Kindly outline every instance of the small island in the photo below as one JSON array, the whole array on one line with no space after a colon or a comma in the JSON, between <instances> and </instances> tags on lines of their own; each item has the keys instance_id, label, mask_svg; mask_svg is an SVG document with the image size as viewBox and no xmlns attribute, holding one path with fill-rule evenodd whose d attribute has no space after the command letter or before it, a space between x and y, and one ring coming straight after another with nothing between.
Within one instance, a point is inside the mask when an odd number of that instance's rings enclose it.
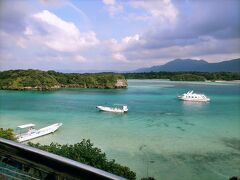
<instances>
[{"instance_id":1,"label":"small island","mask_svg":"<svg viewBox=\"0 0 240 180\"><path fill-rule=\"evenodd\" d=\"M85 74L73 73L63 73L52 71L48 71L34 70L30 69L28 70L14 70L4 71L0 72L0 89L5 90L54 90L62 88L94 88L107 89L122 88L126 88L128 85L127 81L124 76L120 74L108 73Z\"/></svg>"}]
</instances>

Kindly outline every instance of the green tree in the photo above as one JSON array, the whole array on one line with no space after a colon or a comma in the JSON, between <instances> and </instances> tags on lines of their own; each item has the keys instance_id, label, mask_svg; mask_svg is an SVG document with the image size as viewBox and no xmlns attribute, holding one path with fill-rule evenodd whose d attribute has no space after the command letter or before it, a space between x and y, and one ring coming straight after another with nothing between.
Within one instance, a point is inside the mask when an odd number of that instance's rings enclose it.
<instances>
[{"instance_id":1,"label":"green tree","mask_svg":"<svg viewBox=\"0 0 240 180\"><path fill-rule=\"evenodd\" d=\"M109 172L126 178L132 180L136 179L136 173L132 171L128 168L130 167L123 166L115 162L115 160L109 160L106 158L106 154L102 152L99 148L93 146L93 143L92 143L88 140L83 139L80 143L77 143L72 145L64 144L66 145L61 145L57 143L52 143L49 145L42 145L38 143L37 144L29 143L28 144L33 147L37 148L62 156L66 157L85 164L104 170Z\"/></svg>"},{"instance_id":2,"label":"green tree","mask_svg":"<svg viewBox=\"0 0 240 180\"><path fill-rule=\"evenodd\" d=\"M9 129L6 129L0 128L0 137L10 140L16 140L15 134L13 130L14 129L7 128Z\"/></svg>"}]
</instances>

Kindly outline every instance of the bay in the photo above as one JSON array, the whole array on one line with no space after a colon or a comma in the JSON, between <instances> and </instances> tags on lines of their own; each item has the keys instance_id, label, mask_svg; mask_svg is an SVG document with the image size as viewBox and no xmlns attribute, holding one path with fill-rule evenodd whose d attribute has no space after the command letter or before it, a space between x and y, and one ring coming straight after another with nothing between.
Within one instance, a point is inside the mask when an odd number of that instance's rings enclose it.
<instances>
[{"instance_id":1,"label":"bay","mask_svg":"<svg viewBox=\"0 0 240 180\"><path fill-rule=\"evenodd\" d=\"M64 125L55 133L31 141L46 144L53 142L73 144L80 141L84 138L89 139L106 153L109 159L114 159L118 162L129 167L136 172L138 178L150 176L160 179L227 179L232 176L240 175L240 84L224 83L178 82L159 80L128 80L129 85L127 89L64 89L56 91L43 92L35 91L0 91L0 127L15 129L19 124L34 123L39 128L61 121ZM203 93L212 98L210 103L195 103L179 101L176 96L190 90ZM110 105L115 104L128 104L129 112L125 114L116 114L96 111L96 105Z\"/></svg>"}]
</instances>

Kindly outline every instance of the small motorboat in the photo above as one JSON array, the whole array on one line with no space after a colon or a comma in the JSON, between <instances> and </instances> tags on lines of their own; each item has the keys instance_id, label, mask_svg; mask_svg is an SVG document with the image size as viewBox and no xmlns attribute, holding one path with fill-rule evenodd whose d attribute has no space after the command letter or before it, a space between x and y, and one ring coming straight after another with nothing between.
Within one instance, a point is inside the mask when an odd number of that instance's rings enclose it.
<instances>
[{"instance_id":1,"label":"small motorboat","mask_svg":"<svg viewBox=\"0 0 240 180\"><path fill-rule=\"evenodd\" d=\"M95 107L101 111L111 112L116 113L124 113L128 111L128 107L126 105L116 104L115 103L114 107L100 106Z\"/></svg>"},{"instance_id":2,"label":"small motorboat","mask_svg":"<svg viewBox=\"0 0 240 180\"><path fill-rule=\"evenodd\" d=\"M37 138L54 132L62 126L62 123L56 123L49 126L42 128L38 130L35 129L35 124L27 124L16 127L21 131L25 129L27 129L27 132L23 133L20 132L20 133L16 135L17 140L18 142L22 142Z\"/></svg>"},{"instance_id":3,"label":"small motorboat","mask_svg":"<svg viewBox=\"0 0 240 180\"><path fill-rule=\"evenodd\" d=\"M182 94L184 95L178 96L178 99L186 101L190 101L201 102L206 102L210 101L210 97L209 99L206 95L202 94L199 94L195 93L192 91L187 91L189 92Z\"/></svg>"}]
</instances>

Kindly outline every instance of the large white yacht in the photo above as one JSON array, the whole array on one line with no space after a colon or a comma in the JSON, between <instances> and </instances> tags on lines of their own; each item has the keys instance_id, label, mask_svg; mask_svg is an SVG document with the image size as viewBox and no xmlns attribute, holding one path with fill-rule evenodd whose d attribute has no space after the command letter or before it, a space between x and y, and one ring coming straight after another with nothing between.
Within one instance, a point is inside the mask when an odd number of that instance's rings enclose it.
<instances>
[{"instance_id":1,"label":"large white yacht","mask_svg":"<svg viewBox=\"0 0 240 180\"><path fill-rule=\"evenodd\" d=\"M186 101L191 101L202 102L206 102L210 101L210 97L209 99L206 95L202 94L199 94L195 93L192 91L187 91L189 92L182 94L184 95L178 96L178 99Z\"/></svg>"},{"instance_id":2,"label":"large white yacht","mask_svg":"<svg viewBox=\"0 0 240 180\"><path fill-rule=\"evenodd\" d=\"M19 126L18 127L18 128L20 131L24 129L27 129L27 132L23 133L20 132L20 133L16 135L17 140L18 142L22 142L26 141L46 135L54 132L63 125L61 124L63 123L57 123L53 124L49 126L42 128L38 130L37 131L34 127L36 126L33 124L27 124Z\"/></svg>"},{"instance_id":3,"label":"large white yacht","mask_svg":"<svg viewBox=\"0 0 240 180\"><path fill-rule=\"evenodd\" d=\"M100 106L95 107L101 111L111 112L118 113L123 113L128 111L128 107L125 105L115 104L114 107Z\"/></svg>"}]
</instances>

